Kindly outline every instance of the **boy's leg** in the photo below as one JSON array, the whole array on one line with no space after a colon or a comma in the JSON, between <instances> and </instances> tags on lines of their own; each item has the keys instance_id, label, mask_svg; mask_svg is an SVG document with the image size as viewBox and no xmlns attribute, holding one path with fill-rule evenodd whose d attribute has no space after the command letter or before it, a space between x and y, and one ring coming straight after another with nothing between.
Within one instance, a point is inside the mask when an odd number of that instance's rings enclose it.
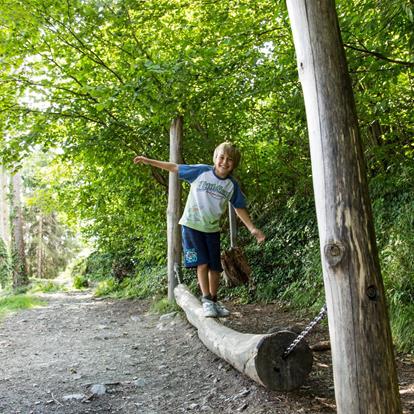
<instances>
[{"instance_id":1,"label":"boy's leg","mask_svg":"<svg viewBox=\"0 0 414 414\"><path fill-rule=\"evenodd\" d=\"M219 285L220 277L220 272L211 270L209 270L209 274L210 292L212 299L215 304L215 309L218 317L226 317L230 315L230 311L226 308L219 302L217 302L217 293Z\"/></svg>"},{"instance_id":2,"label":"boy's leg","mask_svg":"<svg viewBox=\"0 0 414 414\"><path fill-rule=\"evenodd\" d=\"M219 285L220 279L220 272L212 270L208 270L209 290L212 297L213 298L217 298L217 293Z\"/></svg>"},{"instance_id":3,"label":"boy's leg","mask_svg":"<svg viewBox=\"0 0 414 414\"><path fill-rule=\"evenodd\" d=\"M219 316L218 312L212 299L211 292L211 287L209 283L209 272L207 264L202 264L197 266L197 275L201 291L202 291L202 300L203 312L205 317L215 317Z\"/></svg>"},{"instance_id":4,"label":"boy's leg","mask_svg":"<svg viewBox=\"0 0 414 414\"><path fill-rule=\"evenodd\" d=\"M206 264L202 264L197 266L197 276L201 291L203 296L205 296L212 295L211 291L211 287L209 281L209 276L208 265Z\"/></svg>"}]
</instances>

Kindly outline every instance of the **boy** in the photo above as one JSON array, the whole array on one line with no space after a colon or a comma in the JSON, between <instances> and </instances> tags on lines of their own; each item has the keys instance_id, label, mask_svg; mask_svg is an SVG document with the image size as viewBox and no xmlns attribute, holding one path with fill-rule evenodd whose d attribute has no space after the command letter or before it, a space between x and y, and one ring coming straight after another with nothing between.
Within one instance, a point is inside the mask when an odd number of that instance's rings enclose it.
<instances>
[{"instance_id":1,"label":"boy","mask_svg":"<svg viewBox=\"0 0 414 414\"><path fill-rule=\"evenodd\" d=\"M246 200L237 183L231 175L240 162L240 152L231 142L224 142L215 149L213 158L214 166L201 164L191 165L180 164L150 159L143 156L134 157L134 164L143 163L172 172L178 172L179 178L191 183L190 191L183 214L179 222L182 226L182 233L185 267L196 267L198 280L202 295L203 312L205 317L227 317L230 313L221 303L217 302L217 293L219 285L220 274L222 270L220 256L220 232L219 221L229 202L233 205L238 216L259 244L265 240L265 235L255 227L246 209Z\"/></svg>"}]
</instances>

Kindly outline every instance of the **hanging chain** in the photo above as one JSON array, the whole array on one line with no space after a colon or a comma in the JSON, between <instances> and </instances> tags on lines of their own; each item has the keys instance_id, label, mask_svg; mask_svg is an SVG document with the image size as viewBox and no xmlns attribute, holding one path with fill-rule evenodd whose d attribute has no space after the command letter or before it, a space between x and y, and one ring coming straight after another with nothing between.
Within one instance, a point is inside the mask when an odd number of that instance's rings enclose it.
<instances>
[{"instance_id":1,"label":"hanging chain","mask_svg":"<svg viewBox=\"0 0 414 414\"><path fill-rule=\"evenodd\" d=\"M180 284L182 283L181 280L180 275L181 271L180 266L178 263L174 262L173 269L174 274L176 279L179 285Z\"/></svg>"},{"instance_id":2,"label":"hanging chain","mask_svg":"<svg viewBox=\"0 0 414 414\"><path fill-rule=\"evenodd\" d=\"M324 304L319 313L306 327L291 344L287 347L282 356L283 359L287 358L288 356L297 346L312 330L315 326L317 324L326 316L327 312L327 308L326 304Z\"/></svg>"}]
</instances>

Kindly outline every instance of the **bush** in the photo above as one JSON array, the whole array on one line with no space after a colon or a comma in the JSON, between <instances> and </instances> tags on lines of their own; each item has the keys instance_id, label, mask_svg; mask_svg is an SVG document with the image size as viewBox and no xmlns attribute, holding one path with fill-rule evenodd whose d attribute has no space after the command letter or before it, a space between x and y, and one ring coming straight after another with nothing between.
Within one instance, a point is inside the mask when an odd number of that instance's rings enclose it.
<instances>
[{"instance_id":1,"label":"bush","mask_svg":"<svg viewBox=\"0 0 414 414\"><path fill-rule=\"evenodd\" d=\"M71 272L72 277L81 276L91 281L103 281L109 278L114 278L121 282L125 278L133 276L135 272L136 262L127 252L121 252L113 253L94 251L88 257L79 259L74 265Z\"/></svg>"},{"instance_id":2,"label":"bush","mask_svg":"<svg viewBox=\"0 0 414 414\"><path fill-rule=\"evenodd\" d=\"M164 297L153 302L150 308L151 313L162 314L166 314L172 312L177 312L181 311L181 308L174 302L169 301L168 298Z\"/></svg>"},{"instance_id":3,"label":"bush","mask_svg":"<svg viewBox=\"0 0 414 414\"><path fill-rule=\"evenodd\" d=\"M285 301L297 307L320 307L324 300L324 294L319 251L319 242L314 204L312 199L297 196L289 199L284 206L268 206L269 210L257 219L258 225L264 229L267 239L263 245L258 245L243 228L240 233L242 244L246 242L245 251L252 268L251 285L248 296L250 301L271 302L277 299Z\"/></svg>"},{"instance_id":4,"label":"bush","mask_svg":"<svg viewBox=\"0 0 414 414\"><path fill-rule=\"evenodd\" d=\"M410 166L399 165L390 167L387 171L371 180L371 189L373 200L373 209L380 261L386 294L389 306L391 325L394 339L399 349L408 352L414 352L414 334L412 329L414 312L414 189L414 168Z\"/></svg>"},{"instance_id":5,"label":"bush","mask_svg":"<svg viewBox=\"0 0 414 414\"><path fill-rule=\"evenodd\" d=\"M73 282L73 287L79 290L90 287L89 286L89 282L87 278L85 276L81 275L78 275L74 277Z\"/></svg>"},{"instance_id":6,"label":"bush","mask_svg":"<svg viewBox=\"0 0 414 414\"><path fill-rule=\"evenodd\" d=\"M30 292L36 293L37 292L49 293L56 292L64 290L64 289L61 285L50 280L46 280L32 279L31 281L31 285Z\"/></svg>"},{"instance_id":7,"label":"bush","mask_svg":"<svg viewBox=\"0 0 414 414\"><path fill-rule=\"evenodd\" d=\"M135 277L124 278L121 282L113 277L99 283L95 293L96 296L110 296L126 298L146 298L158 295L166 295L167 291L167 272L165 266L160 266L152 267L149 266L138 269Z\"/></svg>"},{"instance_id":8,"label":"bush","mask_svg":"<svg viewBox=\"0 0 414 414\"><path fill-rule=\"evenodd\" d=\"M11 295L0 297L0 317L8 313L13 312L19 310L26 309L38 306L43 306L44 302L37 298L33 296L22 294L15 295Z\"/></svg>"}]
</instances>

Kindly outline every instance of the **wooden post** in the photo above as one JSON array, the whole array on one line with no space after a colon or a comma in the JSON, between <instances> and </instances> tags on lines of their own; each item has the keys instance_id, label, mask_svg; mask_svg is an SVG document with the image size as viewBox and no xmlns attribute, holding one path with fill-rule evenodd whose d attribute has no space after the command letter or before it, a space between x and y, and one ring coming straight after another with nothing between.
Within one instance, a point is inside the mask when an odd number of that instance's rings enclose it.
<instances>
[{"instance_id":1,"label":"wooden post","mask_svg":"<svg viewBox=\"0 0 414 414\"><path fill-rule=\"evenodd\" d=\"M228 206L229 218L230 238L230 246L232 247L236 247L237 243L237 225L235 209L229 201Z\"/></svg>"},{"instance_id":2,"label":"wooden post","mask_svg":"<svg viewBox=\"0 0 414 414\"><path fill-rule=\"evenodd\" d=\"M362 147L358 127L354 100L336 13L334 0L288 0L287 3L297 58L299 77L303 88L309 133L314 187L331 341L337 410L338 414L396 414L401 412L393 347L377 250Z\"/></svg>"},{"instance_id":3,"label":"wooden post","mask_svg":"<svg viewBox=\"0 0 414 414\"><path fill-rule=\"evenodd\" d=\"M181 187L177 173L169 173L169 182L167 216L167 241L168 247L167 256L168 286L168 299L174 302L174 289L177 284L175 272L179 268L181 261L181 238L180 227L178 223L181 212ZM170 162L181 163L183 124L183 117L177 117L172 122L170 128Z\"/></svg>"}]
</instances>

